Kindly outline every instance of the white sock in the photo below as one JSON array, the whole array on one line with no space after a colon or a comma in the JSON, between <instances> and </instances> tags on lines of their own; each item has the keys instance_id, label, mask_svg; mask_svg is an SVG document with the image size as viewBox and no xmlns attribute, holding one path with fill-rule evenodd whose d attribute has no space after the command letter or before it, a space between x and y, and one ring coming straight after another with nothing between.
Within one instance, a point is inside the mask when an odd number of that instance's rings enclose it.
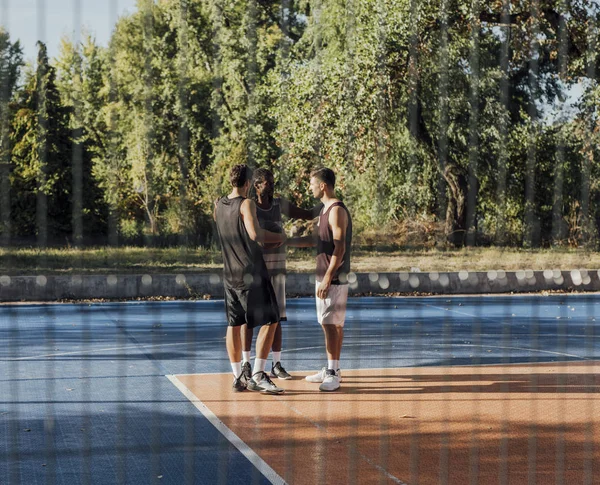
<instances>
[{"instance_id":1,"label":"white sock","mask_svg":"<svg viewBox=\"0 0 600 485\"><path fill-rule=\"evenodd\" d=\"M273 363L274 365L281 361L281 351L277 352L273 351L272 353Z\"/></svg>"},{"instance_id":2,"label":"white sock","mask_svg":"<svg viewBox=\"0 0 600 485\"><path fill-rule=\"evenodd\" d=\"M242 373L241 369L242 363L240 362L232 362L231 365L234 377L236 378L240 377L241 373Z\"/></svg>"},{"instance_id":3,"label":"white sock","mask_svg":"<svg viewBox=\"0 0 600 485\"><path fill-rule=\"evenodd\" d=\"M267 360L268 359L261 359L257 358L256 357L255 362L253 369L253 374L255 374L258 372L264 372L266 366Z\"/></svg>"},{"instance_id":4,"label":"white sock","mask_svg":"<svg viewBox=\"0 0 600 485\"><path fill-rule=\"evenodd\" d=\"M251 356L251 351L242 351L243 361L244 362L250 362Z\"/></svg>"},{"instance_id":5,"label":"white sock","mask_svg":"<svg viewBox=\"0 0 600 485\"><path fill-rule=\"evenodd\" d=\"M339 360L328 360L328 369L331 369L335 371L339 368Z\"/></svg>"}]
</instances>

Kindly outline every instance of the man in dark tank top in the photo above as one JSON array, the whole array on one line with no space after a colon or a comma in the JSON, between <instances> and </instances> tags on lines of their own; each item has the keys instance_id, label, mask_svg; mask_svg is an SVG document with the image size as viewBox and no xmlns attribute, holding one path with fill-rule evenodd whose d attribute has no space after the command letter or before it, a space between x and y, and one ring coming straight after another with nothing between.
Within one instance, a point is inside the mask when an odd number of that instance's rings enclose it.
<instances>
[{"instance_id":1,"label":"man in dark tank top","mask_svg":"<svg viewBox=\"0 0 600 485\"><path fill-rule=\"evenodd\" d=\"M305 247L317 246L316 295L317 318L323 329L328 363L318 373L306 377L307 381L320 383L320 391L336 391L341 384L340 358L343 339L346 308L348 293L348 274L350 270L350 263L352 232L352 220L347 208L335 195L335 173L327 168L321 168L311 172L310 187L314 197L320 199L324 205L319 215L318 229L316 237L310 236L288 240L288 246Z\"/></svg>"},{"instance_id":2,"label":"man in dark tank top","mask_svg":"<svg viewBox=\"0 0 600 485\"><path fill-rule=\"evenodd\" d=\"M257 219L255 202L247 198L253 172L245 165L236 165L231 169L230 176L232 191L229 195L218 200L215 205L214 215L222 250L224 266L223 274L225 307L228 324L226 339L226 345L234 376L233 391L251 390L272 394L279 394L285 391L273 384L265 370L267 358L280 317L276 298L263 257L262 245L267 244L276 245L284 243L286 239L285 233L276 233L264 230L260 226ZM241 351L242 351L241 328L245 323L250 328L261 327L256 341L256 360L251 378L247 379L242 372Z\"/></svg>"},{"instance_id":3,"label":"man in dark tank top","mask_svg":"<svg viewBox=\"0 0 600 485\"><path fill-rule=\"evenodd\" d=\"M262 229L278 233L283 232L283 223L282 216L294 219L312 220L317 217L322 207L322 203L309 210L300 208L284 198L274 196L275 179L273 173L265 168L259 168L254 171L252 185L254 189L258 221ZM286 279L286 246L271 247L267 245L263 250L263 255L276 296L280 314L280 321L275 331L272 347L272 363L270 377L288 380L292 378L281 362L283 333L282 322L287 321L285 285ZM241 333L243 346L242 351L243 359L242 370L246 373L250 373L250 354L253 332L243 325Z\"/></svg>"}]
</instances>

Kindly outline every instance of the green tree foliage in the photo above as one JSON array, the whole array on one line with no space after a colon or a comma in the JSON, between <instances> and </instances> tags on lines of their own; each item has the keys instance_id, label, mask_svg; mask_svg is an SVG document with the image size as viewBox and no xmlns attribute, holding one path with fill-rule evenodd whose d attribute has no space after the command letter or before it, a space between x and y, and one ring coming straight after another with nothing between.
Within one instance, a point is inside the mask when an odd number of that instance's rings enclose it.
<instances>
[{"instance_id":1,"label":"green tree foliage","mask_svg":"<svg viewBox=\"0 0 600 485\"><path fill-rule=\"evenodd\" d=\"M553 187L573 170L581 161L568 145L567 127L547 126L542 108L561 100L568 85L589 74L584 66L598 63L597 53L589 57L587 34L581 27L599 17L591 1L488 2L389 0L379 1L341 1L312 2L306 34L295 47L285 71L290 75L274 79L285 101L275 105L279 143L284 147L284 161L294 178L289 186L300 197L308 168L319 162L333 166L342 176L342 187L367 226L413 216L418 213L442 213L447 203L445 234L457 245L467 242L469 232L492 237L501 233L514 243L535 236L538 243L552 238L552 221L547 220L555 205ZM445 189L438 190L440 175L445 179ZM568 197L557 212L564 215Z\"/></svg>"},{"instance_id":2,"label":"green tree foliage","mask_svg":"<svg viewBox=\"0 0 600 485\"><path fill-rule=\"evenodd\" d=\"M10 195L11 191L9 175L11 166L10 161L11 152L10 135L11 112L10 103L16 88L21 68L23 64L22 51L19 41L11 42L9 34L4 29L0 28L0 147L0 234L2 239L1 244L7 244L10 240L11 225L10 208Z\"/></svg>"},{"instance_id":3,"label":"green tree foliage","mask_svg":"<svg viewBox=\"0 0 600 485\"><path fill-rule=\"evenodd\" d=\"M206 44L210 35L202 5L198 2L169 1L158 4L142 0L136 13L119 21L109 48L110 67L106 82L109 87L109 99L103 110L112 132L115 155L98 162L98 170L107 194L117 199L123 227L134 227L142 217L146 220L145 231L149 235L199 231L203 227L200 207L204 208L200 180L211 155L210 134L213 128L210 104L211 77L207 68Z\"/></svg>"},{"instance_id":4,"label":"green tree foliage","mask_svg":"<svg viewBox=\"0 0 600 485\"><path fill-rule=\"evenodd\" d=\"M44 247L50 240L60 239L71 232L71 197L72 193L71 164L71 145L68 110L62 105L56 83L55 69L49 64L46 47L43 43L38 42L38 53L36 67L25 74L25 84L16 101L11 136L13 143L11 185L14 193L11 198L12 210L13 233L17 236L24 237L36 235L39 244Z\"/></svg>"},{"instance_id":5,"label":"green tree foliage","mask_svg":"<svg viewBox=\"0 0 600 485\"><path fill-rule=\"evenodd\" d=\"M75 45L67 39L62 40L60 54L56 60L57 82L62 104L70 111L69 124L71 132L72 146L73 228L73 242L79 242L84 234L92 240L106 234L108 210L99 184L100 180L94 173L93 158L104 155L106 140L106 125L100 114L104 103L103 90L103 76L105 69L104 51L97 46L91 36L87 35L81 45Z\"/></svg>"},{"instance_id":6,"label":"green tree foliage","mask_svg":"<svg viewBox=\"0 0 600 485\"><path fill-rule=\"evenodd\" d=\"M352 210L357 230L388 227L416 220L436 221L437 230L452 244L597 244L600 198L598 158L598 82L600 9L593 0L266 0L139 0L137 11L118 20L108 48L98 47L88 35L78 46L65 40L56 63L57 81L46 59L27 75L15 106L11 137L13 216L19 234L31 234L43 226L44 206L56 232L66 233L76 241L94 228L110 237L173 237L178 241L209 242L212 200L229 189L226 173L235 162L273 168L282 191L302 206L313 205L306 181L311 169L324 164L337 171L339 190ZM566 116L566 95L575 84L585 91L573 114ZM0 46L18 71L20 56L0 37ZM60 213L54 199L65 197Z\"/></svg>"}]
</instances>

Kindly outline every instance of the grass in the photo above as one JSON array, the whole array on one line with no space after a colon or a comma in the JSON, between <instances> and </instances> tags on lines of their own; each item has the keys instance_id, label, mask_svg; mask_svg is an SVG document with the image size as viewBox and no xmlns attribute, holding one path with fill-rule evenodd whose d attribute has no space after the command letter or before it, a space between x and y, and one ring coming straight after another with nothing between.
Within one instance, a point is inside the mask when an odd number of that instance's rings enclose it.
<instances>
[{"instance_id":1,"label":"grass","mask_svg":"<svg viewBox=\"0 0 600 485\"><path fill-rule=\"evenodd\" d=\"M179 248L99 247L82 249L68 248L41 249L28 248L10 249L0 248L0 273L12 275L41 274L172 273L214 272L223 268L220 250L201 248ZM469 248L457 250L423 249L360 246L353 248L352 267L354 272L393 272L410 271L416 267L421 271L484 271L492 269L514 270L525 269L541 270L548 269L570 270L583 268L588 269L600 268L600 253L577 249L559 248L532 250L497 248ZM315 267L314 253L310 250L290 249L288 253L288 272L313 272Z\"/></svg>"}]
</instances>

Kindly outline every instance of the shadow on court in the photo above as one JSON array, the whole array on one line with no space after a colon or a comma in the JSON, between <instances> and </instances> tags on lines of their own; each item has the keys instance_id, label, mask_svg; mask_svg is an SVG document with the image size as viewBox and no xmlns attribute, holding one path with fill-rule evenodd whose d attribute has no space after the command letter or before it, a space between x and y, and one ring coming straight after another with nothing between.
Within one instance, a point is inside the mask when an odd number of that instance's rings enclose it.
<instances>
[{"instance_id":1,"label":"shadow on court","mask_svg":"<svg viewBox=\"0 0 600 485\"><path fill-rule=\"evenodd\" d=\"M600 442L600 410L596 393L600 390L599 363L587 363L582 365L550 364L498 368L493 372L480 368L416 368L408 372L396 369L382 370L349 370L344 372L341 392L329 393L318 392L318 386L300 378L280 384L288 390L283 396L265 396L250 392L235 394L222 391L214 395L214 388L224 388L231 382L228 375L177 376L180 382L282 477L290 483L343 483L351 476L361 483L590 483L591 472L600 465L600 457L595 450Z\"/></svg>"}]
</instances>

